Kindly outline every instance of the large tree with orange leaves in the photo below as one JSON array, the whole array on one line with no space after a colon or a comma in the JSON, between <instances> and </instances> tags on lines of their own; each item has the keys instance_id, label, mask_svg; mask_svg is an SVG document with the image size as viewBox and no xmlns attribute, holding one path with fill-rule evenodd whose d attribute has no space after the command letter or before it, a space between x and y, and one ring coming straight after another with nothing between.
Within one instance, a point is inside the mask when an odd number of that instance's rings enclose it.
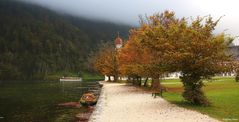
<instances>
[{"instance_id":1,"label":"large tree with orange leaves","mask_svg":"<svg viewBox=\"0 0 239 122\"><path fill-rule=\"evenodd\" d=\"M145 51L140 42L138 39L137 31L135 30L131 30L129 39L126 43L123 48L119 50L119 65L120 63L119 71L120 71L122 75L127 76L130 78L128 79L133 79L133 83L140 85L141 85L141 78L144 77L142 76L147 77L147 73L145 69L145 66L148 62L148 56L147 51Z\"/></svg>"},{"instance_id":2,"label":"large tree with orange leaves","mask_svg":"<svg viewBox=\"0 0 239 122\"><path fill-rule=\"evenodd\" d=\"M158 60L159 57L155 57L153 52L148 48L143 45L142 40L142 32L141 28L139 29L133 29L130 31L130 35L129 39L123 48L124 49L121 49L119 57L120 66L120 70L122 73L123 74L127 76L133 77L133 81L136 81L140 86L141 84L141 77L145 77L146 79L144 84L145 86L148 78L148 77L153 78L153 82L151 86L154 88L159 88L159 77L161 73L162 75L161 69L155 66L155 61ZM137 79L139 78L140 80Z\"/></svg>"}]
</instances>

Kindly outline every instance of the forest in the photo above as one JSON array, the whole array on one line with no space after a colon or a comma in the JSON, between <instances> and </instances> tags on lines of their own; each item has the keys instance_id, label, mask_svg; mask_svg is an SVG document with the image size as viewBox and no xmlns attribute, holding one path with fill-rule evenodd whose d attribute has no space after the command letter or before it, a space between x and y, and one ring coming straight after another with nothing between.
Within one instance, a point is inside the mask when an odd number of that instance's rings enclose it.
<instances>
[{"instance_id":1,"label":"forest","mask_svg":"<svg viewBox=\"0 0 239 122\"><path fill-rule=\"evenodd\" d=\"M89 55L96 50L99 43L103 41L113 41L119 31L122 38L127 38L129 29L132 28L131 26L93 20L89 20L82 18L55 12L45 8L35 5L18 1L13 1L1 0L0 3L0 72L0 80L39 80L46 79L50 75L61 72L72 72L80 74L83 72L92 72L91 67L88 66L87 59Z\"/></svg>"}]
</instances>

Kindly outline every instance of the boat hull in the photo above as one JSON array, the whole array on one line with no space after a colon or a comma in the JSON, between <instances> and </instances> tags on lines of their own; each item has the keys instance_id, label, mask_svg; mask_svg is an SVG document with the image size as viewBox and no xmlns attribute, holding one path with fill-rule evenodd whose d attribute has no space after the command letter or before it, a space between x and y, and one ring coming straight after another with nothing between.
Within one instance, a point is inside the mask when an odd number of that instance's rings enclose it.
<instances>
[{"instance_id":1,"label":"boat hull","mask_svg":"<svg viewBox=\"0 0 239 122\"><path fill-rule=\"evenodd\" d=\"M61 77L60 81L82 81L82 78L74 79L64 79L66 78L62 79Z\"/></svg>"}]
</instances>

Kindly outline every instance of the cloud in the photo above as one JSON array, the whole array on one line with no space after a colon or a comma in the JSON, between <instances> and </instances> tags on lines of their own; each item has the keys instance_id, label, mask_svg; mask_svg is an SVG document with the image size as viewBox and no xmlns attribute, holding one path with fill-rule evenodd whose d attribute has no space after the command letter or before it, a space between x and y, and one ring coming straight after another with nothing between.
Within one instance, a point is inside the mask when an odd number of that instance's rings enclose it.
<instances>
[{"instance_id":1,"label":"cloud","mask_svg":"<svg viewBox=\"0 0 239 122\"><path fill-rule=\"evenodd\" d=\"M190 17L190 16L194 17L199 16L212 15L216 20L221 16L226 15L221 20L217 28L217 32L221 32L227 29L226 33L234 35L239 35L239 16L237 13L239 9L237 0L209 0L211 1L205 0L199 0L201 1L195 0L161 0L20 0L22 1L29 2L43 6L59 12L63 12L71 15L83 17L91 19L102 20L126 24L137 25L139 20L138 16L148 14L146 15L151 15L157 12L162 12L165 10L173 10L178 17Z\"/></svg>"},{"instance_id":2,"label":"cloud","mask_svg":"<svg viewBox=\"0 0 239 122\"><path fill-rule=\"evenodd\" d=\"M151 0L120 0L116 1L110 0L21 0L24 1L29 2L43 6L55 10L59 12L63 12L77 16L86 17L86 18L95 19L105 20L130 24L138 24L138 16L141 15L146 15L144 14L150 15L155 13L164 11L165 9L170 10L174 10L172 9L178 10L186 8L182 6L177 6L182 3L178 3L168 2L163 1Z\"/></svg>"}]
</instances>

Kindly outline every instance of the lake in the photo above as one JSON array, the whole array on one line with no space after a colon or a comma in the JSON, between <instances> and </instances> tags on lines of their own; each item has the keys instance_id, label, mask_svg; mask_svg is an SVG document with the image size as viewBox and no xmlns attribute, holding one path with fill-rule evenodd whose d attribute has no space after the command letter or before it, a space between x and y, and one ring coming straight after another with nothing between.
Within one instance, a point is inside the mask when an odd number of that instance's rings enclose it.
<instances>
[{"instance_id":1,"label":"lake","mask_svg":"<svg viewBox=\"0 0 239 122\"><path fill-rule=\"evenodd\" d=\"M73 101L74 102L79 101L82 94L88 91L94 91L96 94L100 92L100 88L97 81L84 81L80 82L31 82L26 83L22 82L6 83L0 83L0 122L69 122L74 121L74 117L76 113L84 112L84 109L64 107L58 106L59 103L69 102Z\"/></svg>"}]
</instances>

